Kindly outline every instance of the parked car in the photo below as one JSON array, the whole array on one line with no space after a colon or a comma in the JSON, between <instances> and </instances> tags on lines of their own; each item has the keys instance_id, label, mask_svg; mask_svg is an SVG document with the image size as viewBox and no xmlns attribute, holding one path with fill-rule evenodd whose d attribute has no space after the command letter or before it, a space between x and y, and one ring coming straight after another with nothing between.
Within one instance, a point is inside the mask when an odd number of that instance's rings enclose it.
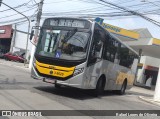
<instances>
[{"instance_id":1,"label":"parked car","mask_svg":"<svg viewBox=\"0 0 160 119\"><path fill-rule=\"evenodd\" d=\"M4 54L4 59L9 60L15 61L23 63L25 63L23 62L27 60L24 58L25 54L25 52L22 52L18 51L13 53L7 52L9 53Z\"/></svg>"}]
</instances>

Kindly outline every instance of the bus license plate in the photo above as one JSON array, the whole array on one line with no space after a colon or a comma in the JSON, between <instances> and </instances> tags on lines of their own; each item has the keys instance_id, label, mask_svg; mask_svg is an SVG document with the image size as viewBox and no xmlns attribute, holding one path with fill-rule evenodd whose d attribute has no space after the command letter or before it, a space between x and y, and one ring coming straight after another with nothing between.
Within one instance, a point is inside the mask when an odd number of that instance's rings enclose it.
<instances>
[{"instance_id":1,"label":"bus license plate","mask_svg":"<svg viewBox=\"0 0 160 119\"><path fill-rule=\"evenodd\" d=\"M48 83L53 83L54 84L55 83L55 79L45 79L44 81Z\"/></svg>"}]
</instances>

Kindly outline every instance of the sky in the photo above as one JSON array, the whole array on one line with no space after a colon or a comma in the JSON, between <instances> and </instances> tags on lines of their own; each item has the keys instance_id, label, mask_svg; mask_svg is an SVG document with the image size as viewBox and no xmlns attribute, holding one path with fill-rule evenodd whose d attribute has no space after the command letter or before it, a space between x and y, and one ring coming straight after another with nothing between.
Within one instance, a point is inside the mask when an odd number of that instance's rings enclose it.
<instances>
[{"instance_id":1,"label":"sky","mask_svg":"<svg viewBox=\"0 0 160 119\"><path fill-rule=\"evenodd\" d=\"M118 8L112 8L114 7L103 3L98 0L48 0L44 0L43 11L42 19L41 23L41 25L44 19L44 18L56 16L63 16L86 17L90 17L94 18L99 17L103 18L105 23L106 23L120 27L126 29L128 29L148 28L148 29L154 37L160 39L160 26L157 26L150 22L149 22L142 18L138 16L126 16L128 17L120 16L113 16L111 15L119 14L123 15L129 13L122 11L116 9ZM159 22L160 22L160 15L158 14L160 11L160 1L156 0L147 0L143 3L142 0L105 0L126 8L129 10L133 10L137 12L143 13L147 13L148 11L147 17L151 18ZM12 7L14 7L19 6L15 9L21 12L27 16L29 16L30 20L35 20L35 18L37 11L37 4L35 4L41 1L39 0L12 0L14 1L8 0L2 0L3 2ZM17 22L19 21L19 19L23 17L12 10L7 10L6 12L7 7L2 4L0 8L0 25L5 25ZM22 22L17 24L18 29L23 31L27 31L27 27L28 23L26 22ZM35 22L31 22L31 26L35 24Z\"/></svg>"}]
</instances>

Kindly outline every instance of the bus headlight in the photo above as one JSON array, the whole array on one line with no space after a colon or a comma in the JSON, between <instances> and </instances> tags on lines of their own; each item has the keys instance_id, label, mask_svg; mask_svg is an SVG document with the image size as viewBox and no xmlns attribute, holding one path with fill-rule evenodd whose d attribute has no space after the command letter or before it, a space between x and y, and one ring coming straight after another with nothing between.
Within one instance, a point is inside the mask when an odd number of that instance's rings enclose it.
<instances>
[{"instance_id":1,"label":"bus headlight","mask_svg":"<svg viewBox=\"0 0 160 119\"><path fill-rule=\"evenodd\" d=\"M73 76L75 76L83 72L84 68L78 68L80 69L75 69Z\"/></svg>"}]
</instances>

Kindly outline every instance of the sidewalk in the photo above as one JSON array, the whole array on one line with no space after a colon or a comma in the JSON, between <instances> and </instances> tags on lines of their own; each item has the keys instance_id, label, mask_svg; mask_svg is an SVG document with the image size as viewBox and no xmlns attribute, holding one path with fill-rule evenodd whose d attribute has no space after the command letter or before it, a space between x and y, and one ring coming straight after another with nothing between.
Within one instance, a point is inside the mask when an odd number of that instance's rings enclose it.
<instances>
[{"instance_id":1,"label":"sidewalk","mask_svg":"<svg viewBox=\"0 0 160 119\"><path fill-rule=\"evenodd\" d=\"M149 103L152 104L159 106L160 106L160 101L154 101L154 97L149 97L143 96L139 96L139 99Z\"/></svg>"},{"instance_id":2,"label":"sidewalk","mask_svg":"<svg viewBox=\"0 0 160 119\"><path fill-rule=\"evenodd\" d=\"M135 86L128 91L130 91L135 94L137 94L139 99L148 103L153 104L157 106L160 106L160 101L154 101L154 91L152 90L140 87Z\"/></svg>"},{"instance_id":3,"label":"sidewalk","mask_svg":"<svg viewBox=\"0 0 160 119\"><path fill-rule=\"evenodd\" d=\"M9 66L13 66L19 68L29 71L30 71L29 66L29 64L25 64L24 66L24 63L22 63L11 61L7 61L3 59L0 59L0 64Z\"/></svg>"}]
</instances>

